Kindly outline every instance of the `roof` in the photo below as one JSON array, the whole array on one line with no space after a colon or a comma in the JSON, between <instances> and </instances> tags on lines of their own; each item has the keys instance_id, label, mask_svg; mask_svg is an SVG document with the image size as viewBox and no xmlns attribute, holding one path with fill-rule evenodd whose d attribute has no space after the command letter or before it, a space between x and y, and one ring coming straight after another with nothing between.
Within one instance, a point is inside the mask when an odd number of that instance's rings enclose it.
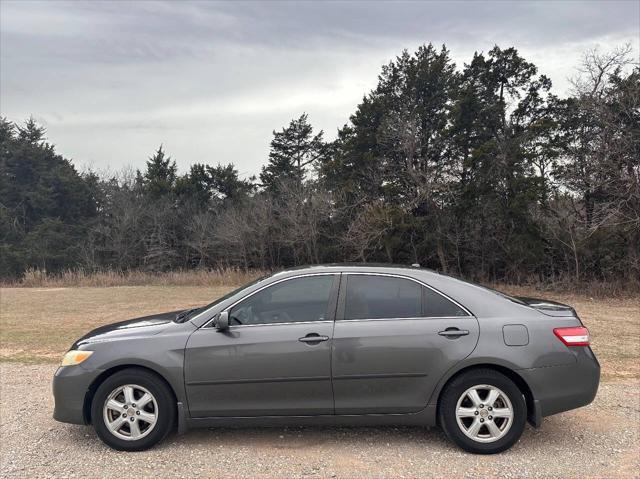
<instances>
[{"instance_id":1,"label":"roof","mask_svg":"<svg viewBox=\"0 0 640 479\"><path fill-rule=\"evenodd\" d=\"M326 272L379 273L407 276L414 278L441 292L461 304L476 316L499 316L510 317L515 314L522 314L522 306L512 302L497 294L479 285L425 268L394 264L382 263L335 263L333 264L311 265L291 268L276 273L269 278L294 276L298 274Z\"/></svg>"},{"instance_id":2,"label":"roof","mask_svg":"<svg viewBox=\"0 0 640 479\"><path fill-rule=\"evenodd\" d=\"M379 271L400 270L405 271L407 270L429 272L435 274L440 274L437 272L427 268L403 264L383 263L330 263L324 264L299 266L285 269L278 272L279 273L283 273L294 272L299 273L302 271L324 271L329 270L352 271Z\"/></svg>"}]
</instances>

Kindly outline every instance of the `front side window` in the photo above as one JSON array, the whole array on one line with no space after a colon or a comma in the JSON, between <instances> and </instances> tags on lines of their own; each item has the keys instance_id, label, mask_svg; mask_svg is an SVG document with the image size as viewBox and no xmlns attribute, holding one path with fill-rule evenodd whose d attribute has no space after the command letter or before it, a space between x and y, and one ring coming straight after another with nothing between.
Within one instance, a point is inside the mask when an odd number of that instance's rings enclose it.
<instances>
[{"instance_id":1,"label":"front side window","mask_svg":"<svg viewBox=\"0 0 640 479\"><path fill-rule=\"evenodd\" d=\"M345 319L371 319L394 318L414 318L422 316L422 305L421 286L416 282L400 278L369 275L349 275L347 281L346 298Z\"/></svg>"},{"instance_id":2,"label":"front side window","mask_svg":"<svg viewBox=\"0 0 640 479\"><path fill-rule=\"evenodd\" d=\"M261 290L235 306L229 311L230 325L248 325L303 322L329 320L329 305L334 275L320 275L292 279L281 282Z\"/></svg>"}]
</instances>

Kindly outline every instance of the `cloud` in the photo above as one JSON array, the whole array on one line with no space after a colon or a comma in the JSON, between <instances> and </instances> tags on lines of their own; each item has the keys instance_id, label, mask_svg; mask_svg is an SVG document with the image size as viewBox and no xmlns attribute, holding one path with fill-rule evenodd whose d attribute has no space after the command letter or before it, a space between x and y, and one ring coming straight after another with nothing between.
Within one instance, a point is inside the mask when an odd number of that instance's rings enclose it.
<instances>
[{"instance_id":1,"label":"cloud","mask_svg":"<svg viewBox=\"0 0 640 479\"><path fill-rule=\"evenodd\" d=\"M6 0L0 3L0 112L18 122L32 114L44 122L59 151L81 164L115 168L128 164L140 167L161 141L184 170L191 162L234 162L246 174L257 172L266 159L271 133L305 110L316 127L326 130L330 138L346 121L364 94L374 86L381 66L404 49L414 50L423 43L447 44L458 66L467 61L475 51L487 51L495 44L515 46L553 80L560 94L568 88L567 80L583 51L596 45L608 48L626 42L638 43L640 6L637 2L388 2L105 2L17 2Z\"/></svg>"}]
</instances>

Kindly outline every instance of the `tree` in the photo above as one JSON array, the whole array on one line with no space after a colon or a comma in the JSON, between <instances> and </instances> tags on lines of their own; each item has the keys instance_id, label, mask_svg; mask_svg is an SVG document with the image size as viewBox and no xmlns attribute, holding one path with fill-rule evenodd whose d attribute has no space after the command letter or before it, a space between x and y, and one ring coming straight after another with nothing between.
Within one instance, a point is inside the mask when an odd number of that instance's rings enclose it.
<instances>
[{"instance_id":1,"label":"tree","mask_svg":"<svg viewBox=\"0 0 640 479\"><path fill-rule=\"evenodd\" d=\"M480 278L495 278L525 270L530 265L536 265L543 253L531 213L541 195L541 179L536 176L532 158L526 154L531 150L529 133L533 127L548 121L548 102L551 83L544 75L538 76L536 67L522 58L514 48L502 49L496 46L487 55L476 53L470 63L463 70L459 87L452 108L452 119L449 132L452 142L452 168L459 180L454 209L455 230L464 233L457 240L455 260L462 272L473 271Z\"/></svg>"},{"instance_id":2,"label":"tree","mask_svg":"<svg viewBox=\"0 0 640 479\"><path fill-rule=\"evenodd\" d=\"M98 220L89 230L83 246L85 262L91 268L107 267L121 271L128 269L141 267L145 251L145 238L147 226L146 217L148 209L154 207L149 204L136 180L136 176L132 170L124 170L118 174L101 180L97 185L98 208L101 213Z\"/></svg>"},{"instance_id":3,"label":"tree","mask_svg":"<svg viewBox=\"0 0 640 479\"><path fill-rule=\"evenodd\" d=\"M252 177L247 180L243 180L239 178L239 173L233 164L223 165L219 164L215 167L207 166L207 172L209 176L211 186L214 192L214 196L219 199L232 202L236 202L244 200L255 190L254 177Z\"/></svg>"},{"instance_id":4,"label":"tree","mask_svg":"<svg viewBox=\"0 0 640 479\"><path fill-rule=\"evenodd\" d=\"M377 86L361 103L347 125L341 130L334 146L334 155L322 163L321 170L323 183L345 203L339 205L339 211L356 215L342 218L342 229L358 235L348 235L349 243L369 235L362 229L370 222L361 220L361 209L348 208L349 204L359 204L376 213L377 218L391 218L399 228L384 229L388 238L378 238L379 233L375 233L376 241L357 242L377 249L381 259L395 261L424 256L434 240L441 248L441 228L431 226L438 225L441 211L445 206L449 180L449 144L446 134L451 100L458 81L458 76L445 46L438 50L430 44L421 47L412 55L405 51L382 69ZM442 267L446 270L446 260L443 253L439 255ZM375 259L377 253L361 251L358 256L372 255ZM358 226L355 231L349 224L355 220ZM420 238L420 245L416 246L415 239Z\"/></svg>"},{"instance_id":5,"label":"tree","mask_svg":"<svg viewBox=\"0 0 640 479\"><path fill-rule=\"evenodd\" d=\"M0 117L0 268L5 276L15 276L21 274L28 267L37 267L53 272L72 266L79 261L79 245L86 229L94 220L97 214L92 179L84 177L78 173L70 161L57 154L53 146L46 142L44 129L31 118L22 127Z\"/></svg>"},{"instance_id":6,"label":"tree","mask_svg":"<svg viewBox=\"0 0 640 479\"><path fill-rule=\"evenodd\" d=\"M139 173L140 181L147 193L153 198L165 197L173 192L175 187L177 167L175 163L165 153L161 144L154 155L149 158L146 164L146 169L143 175Z\"/></svg>"},{"instance_id":7,"label":"tree","mask_svg":"<svg viewBox=\"0 0 640 479\"><path fill-rule=\"evenodd\" d=\"M215 258L217 242L216 239L216 228L220 226L217 222L217 218L212 212L202 211L191 215L187 218L185 227L186 231L185 243L192 253L194 260L192 264L198 267L202 267Z\"/></svg>"},{"instance_id":8,"label":"tree","mask_svg":"<svg viewBox=\"0 0 640 479\"><path fill-rule=\"evenodd\" d=\"M183 205L189 205L199 209L206 209L209 205L212 197L211 184L211 179L206 165L199 163L191 165L189 172L177 178L175 188L175 192Z\"/></svg>"},{"instance_id":9,"label":"tree","mask_svg":"<svg viewBox=\"0 0 640 479\"><path fill-rule=\"evenodd\" d=\"M513 48L496 48L476 54L457 69L446 50L428 44L411 53L406 51L382 67L376 87L364 97L333 142L326 143L321 132L315 133L305 113L274 134L268 160L260 175L261 186L254 178L242 179L234 165L196 163L181 175L161 145L141 172L102 177L90 172L80 174L45 141L45 131L31 119L21 126L0 119L0 274L14 278L31 266L56 271L72 267L165 270L193 267L227 267L274 269L293 265L350 260L413 263L484 281L569 280L576 282L599 280L640 283L640 69L629 61L629 47L608 52L588 51L570 96L562 98L551 94L551 82Z\"/></svg>"},{"instance_id":10,"label":"tree","mask_svg":"<svg viewBox=\"0 0 640 479\"><path fill-rule=\"evenodd\" d=\"M212 203L241 201L255 191L254 177L244 180L240 179L238 172L233 164L212 166L198 163L191 166L189 173L177 178L175 191L182 202L203 209L208 208Z\"/></svg>"},{"instance_id":11,"label":"tree","mask_svg":"<svg viewBox=\"0 0 640 479\"><path fill-rule=\"evenodd\" d=\"M608 277L616 274L622 264L628 277L638 276L640 269L640 69L631 62L629 45L603 54L596 49L585 53L579 75L573 81L574 95L562 104L563 145L562 160L556 171L557 180L572 194L567 197L573 217L570 221L554 225L565 238L570 236L575 278L579 279L584 274ZM551 219L567 216L552 210ZM602 248L604 254L593 254Z\"/></svg>"},{"instance_id":12,"label":"tree","mask_svg":"<svg viewBox=\"0 0 640 479\"><path fill-rule=\"evenodd\" d=\"M274 131L267 165L263 167L259 177L266 191L277 192L277 185L285 182L292 181L300 184L304 181L307 170L317 162L321 160L327 151L327 147L323 140L323 132L314 135L312 126L308 122L308 115L304 112L299 118L291 121L288 127L283 128L281 132Z\"/></svg>"}]
</instances>

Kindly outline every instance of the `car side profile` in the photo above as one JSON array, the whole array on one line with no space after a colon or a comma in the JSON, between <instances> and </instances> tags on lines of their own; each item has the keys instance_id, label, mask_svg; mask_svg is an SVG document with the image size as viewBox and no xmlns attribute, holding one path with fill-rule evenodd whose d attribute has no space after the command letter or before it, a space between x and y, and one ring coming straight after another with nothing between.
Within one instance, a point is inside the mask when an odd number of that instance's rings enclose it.
<instances>
[{"instance_id":1,"label":"car side profile","mask_svg":"<svg viewBox=\"0 0 640 479\"><path fill-rule=\"evenodd\" d=\"M328 265L287 270L253 282L201 308L160 314L100 327L74 343L54 377L55 420L93 426L98 436L113 449L133 451L147 449L162 440L174 427L181 433L192 427L316 425L439 425L453 442L470 453L503 452L519 440L527 421L538 428L543 417L586 405L596 396L601 368L589 345L589 335L572 307L549 301L513 297L425 269L395 266L357 265Z\"/></svg>"}]
</instances>

